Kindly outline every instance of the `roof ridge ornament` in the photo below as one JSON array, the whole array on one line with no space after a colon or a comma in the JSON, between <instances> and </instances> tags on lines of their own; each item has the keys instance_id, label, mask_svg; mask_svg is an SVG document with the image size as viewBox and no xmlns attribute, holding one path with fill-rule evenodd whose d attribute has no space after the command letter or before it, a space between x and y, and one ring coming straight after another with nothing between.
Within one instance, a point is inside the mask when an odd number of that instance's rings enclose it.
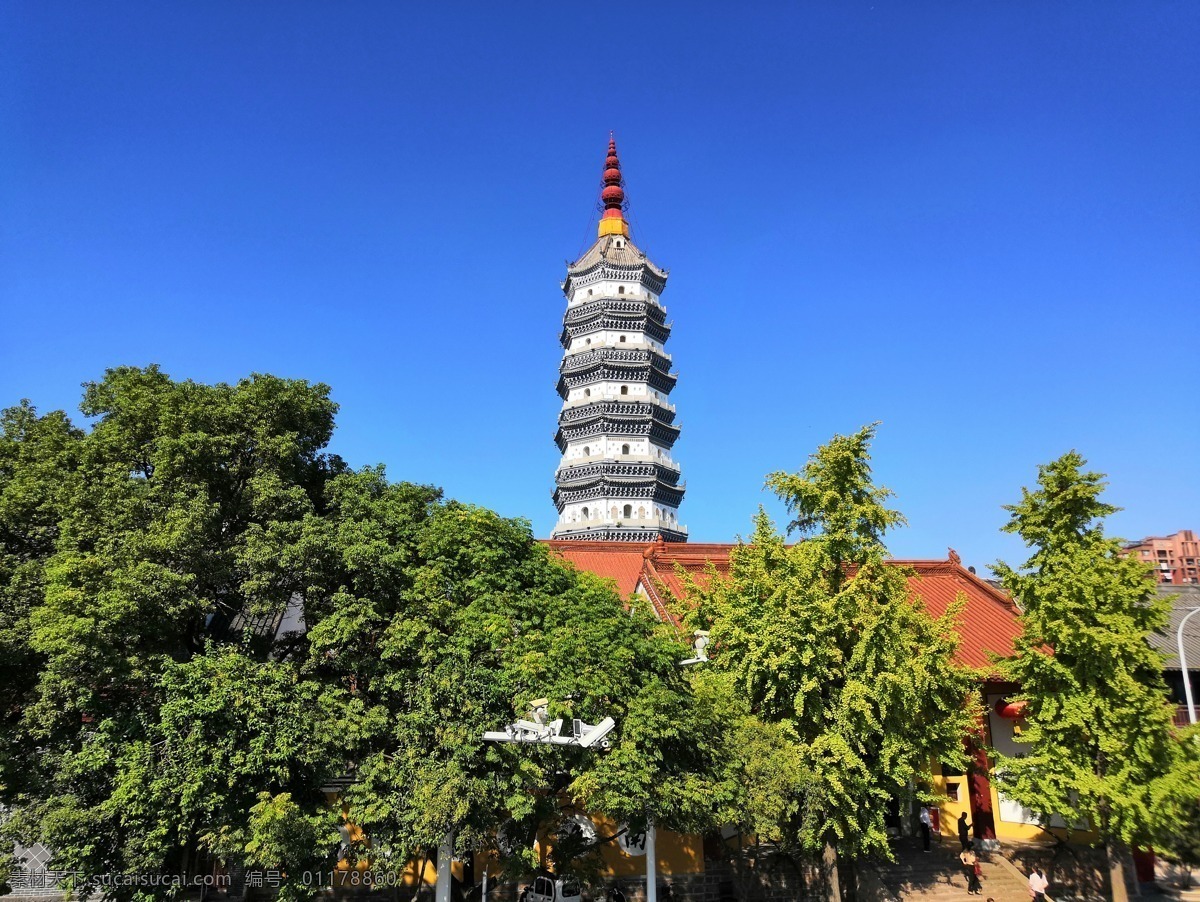
<instances>
[{"instance_id":1,"label":"roof ridge ornament","mask_svg":"<svg viewBox=\"0 0 1200 902\"><path fill-rule=\"evenodd\" d=\"M629 227L624 217L625 199L623 188L624 182L616 146L615 138L610 131L610 139L602 179L600 202L603 210L598 228L598 237L617 235L629 238Z\"/></svg>"}]
</instances>

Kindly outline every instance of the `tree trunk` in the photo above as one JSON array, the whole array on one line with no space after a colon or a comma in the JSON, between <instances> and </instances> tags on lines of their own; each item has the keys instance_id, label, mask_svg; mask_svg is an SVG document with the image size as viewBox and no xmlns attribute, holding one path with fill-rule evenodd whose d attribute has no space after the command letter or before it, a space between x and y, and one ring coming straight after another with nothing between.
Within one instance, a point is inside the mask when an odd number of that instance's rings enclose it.
<instances>
[{"instance_id":1,"label":"tree trunk","mask_svg":"<svg viewBox=\"0 0 1200 902\"><path fill-rule=\"evenodd\" d=\"M761 899L765 897L767 890L763 876L764 872L762 864L760 836L756 833L755 838L754 852L755 872L756 878L754 882L755 893L754 894L756 898Z\"/></svg>"},{"instance_id":2,"label":"tree trunk","mask_svg":"<svg viewBox=\"0 0 1200 902\"><path fill-rule=\"evenodd\" d=\"M828 902L842 902L842 898L839 881L836 850L832 843L826 843L823 854L822 863L828 889Z\"/></svg>"},{"instance_id":3,"label":"tree trunk","mask_svg":"<svg viewBox=\"0 0 1200 902\"><path fill-rule=\"evenodd\" d=\"M750 895L749 890L749 886L746 873L746 866L743 847L743 834L739 829L738 836L738 845L735 869L737 876L741 899L748 899Z\"/></svg>"},{"instance_id":4,"label":"tree trunk","mask_svg":"<svg viewBox=\"0 0 1200 902\"><path fill-rule=\"evenodd\" d=\"M197 845L193 837L189 836L184 846L181 865L181 870L185 884L185 892L193 888L189 880L192 876L193 862ZM203 900L203 888L200 895Z\"/></svg>"},{"instance_id":5,"label":"tree trunk","mask_svg":"<svg viewBox=\"0 0 1200 902\"><path fill-rule=\"evenodd\" d=\"M412 896L410 902L417 902L421 896L425 881L425 875L429 860L429 851L427 847L423 853L420 867L417 873L416 887Z\"/></svg>"},{"instance_id":6,"label":"tree trunk","mask_svg":"<svg viewBox=\"0 0 1200 902\"><path fill-rule=\"evenodd\" d=\"M846 902L854 902L858 897L856 859L839 856L837 860L838 882L842 895L842 899Z\"/></svg>"},{"instance_id":7,"label":"tree trunk","mask_svg":"<svg viewBox=\"0 0 1200 902\"><path fill-rule=\"evenodd\" d=\"M470 898L473 894L475 882L475 856L473 851L468 851L462 859L462 863L463 873L461 887L466 898Z\"/></svg>"},{"instance_id":8,"label":"tree trunk","mask_svg":"<svg viewBox=\"0 0 1200 902\"><path fill-rule=\"evenodd\" d=\"M1126 889L1124 856L1121 849L1117 847L1116 843L1109 841L1105 846L1112 902L1128 902L1129 897Z\"/></svg>"}]
</instances>

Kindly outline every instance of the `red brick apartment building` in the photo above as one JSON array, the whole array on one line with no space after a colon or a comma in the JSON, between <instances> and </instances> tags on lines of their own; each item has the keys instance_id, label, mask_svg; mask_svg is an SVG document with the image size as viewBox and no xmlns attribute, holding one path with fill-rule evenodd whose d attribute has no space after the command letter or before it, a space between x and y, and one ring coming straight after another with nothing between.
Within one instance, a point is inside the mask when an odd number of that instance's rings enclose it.
<instances>
[{"instance_id":1,"label":"red brick apartment building","mask_svg":"<svg viewBox=\"0 0 1200 902\"><path fill-rule=\"evenodd\" d=\"M1125 552L1153 565L1158 583L1172 585L1200 584L1200 544L1191 530L1182 530L1172 535L1160 537L1152 536L1125 546Z\"/></svg>"}]
</instances>

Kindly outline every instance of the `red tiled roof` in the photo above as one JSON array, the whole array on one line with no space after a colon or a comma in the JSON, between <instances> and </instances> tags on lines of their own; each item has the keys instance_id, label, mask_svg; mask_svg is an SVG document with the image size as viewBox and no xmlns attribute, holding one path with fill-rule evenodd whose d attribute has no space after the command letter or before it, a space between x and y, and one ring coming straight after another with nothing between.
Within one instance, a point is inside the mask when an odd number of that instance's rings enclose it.
<instances>
[{"instance_id":1,"label":"red tiled roof","mask_svg":"<svg viewBox=\"0 0 1200 902\"><path fill-rule=\"evenodd\" d=\"M687 573L702 580L710 562L719 574L728 572L730 551L737 546L727 543L654 543L645 545L614 542L551 541L547 544L577 567L616 580L619 591L626 596L632 594L640 584L661 618L670 618L667 603L671 596L683 598L684 588L676 569L677 564ZM921 598L932 617L940 616L961 592L967 600L960 631L959 660L968 666L982 668L990 665L992 656L1006 657L1012 654L1014 641L1021 631L1017 609L1007 595L962 567L956 560L894 560L889 563L913 569L910 584L913 594Z\"/></svg>"},{"instance_id":2,"label":"red tiled roof","mask_svg":"<svg viewBox=\"0 0 1200 902\"><path fill-rule=\"evenodd\" d=\"M547 540L546 544L578 568L615 581L621 595L627 597L635 591L643 569L643 545L618 542L602 542L559 540Z\"/></svg>"},{"instance_id":3,"label":"red tiled roof","mask_svg":"<svg viewBox=\"0 0 1200 902\"><path fill-rule=\"evenodd\" d=\"M1009 596L952 561L899 560L892 563L909 567L917 572L909 581L914 595L921 597L930 615L941 616L960 593L966 596L967 602L962 616L958 657L962 663L977 668L990 666L992 656L1009 657L1014 653L1014 642L1022 631L1016 606Z\"/></svg>"}]
</instances>

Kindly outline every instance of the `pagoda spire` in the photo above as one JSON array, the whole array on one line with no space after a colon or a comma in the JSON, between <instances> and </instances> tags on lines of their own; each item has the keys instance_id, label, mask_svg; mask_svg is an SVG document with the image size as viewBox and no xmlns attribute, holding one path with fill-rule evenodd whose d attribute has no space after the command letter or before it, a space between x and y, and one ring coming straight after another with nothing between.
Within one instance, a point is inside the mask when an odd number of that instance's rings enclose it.
<instances>
[{"instance_id":1,"label":"pagoda spire","mask_svg":"<svg viewBox=\"0 0 1200 902\"><path fill-rule=\"evenodd\" d=\"M615 139L610 131L610 138L602 181L600 197L603 211L598 228L598 237L618 234L629 238L629 228L624 216L624 202L623 179Z\"/></svg>"}]
</instances>

